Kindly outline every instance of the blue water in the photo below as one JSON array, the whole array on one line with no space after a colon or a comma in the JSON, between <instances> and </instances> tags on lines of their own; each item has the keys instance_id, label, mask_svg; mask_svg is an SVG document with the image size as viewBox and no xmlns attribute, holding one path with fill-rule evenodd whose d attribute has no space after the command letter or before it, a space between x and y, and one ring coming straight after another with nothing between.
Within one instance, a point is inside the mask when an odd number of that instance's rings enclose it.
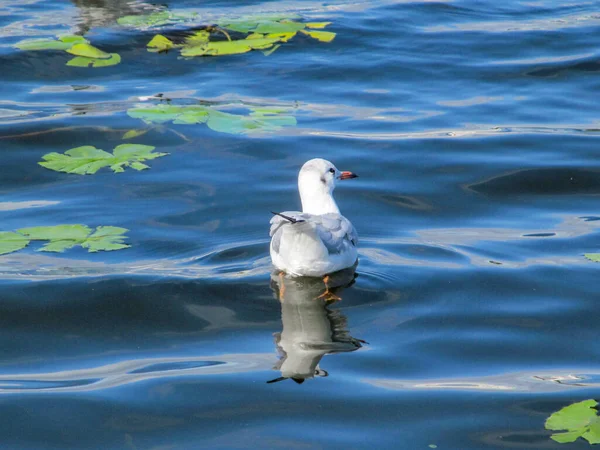
<instances>
[{"instance_id":1,"label":"blue water","mask_svg":"<svg viewBox=\"0 0 600 450\"><path fill-rule=\"evenodd\" d=\"M198 20L151 30L117 26L116 18L160 7L139 2L7 0L0 16L0 230L59 224L111 225L128 228L129 250L91 253L77 247L61 254L38 252L39 244L0 257L0 447L10 449L384 448L461 450L587 448L585 441L559 445L551 440L543 422L553 412L573 402L599 396L598 266L583 255L599 251L599 171L600 2L383 1L283 2L165 2L171 12L198 12ZM335 196L342 211L354 224L361 238L357 274L345 274L336 285L342 301L325 304L319 280L282 280L271 274L268 246L269 211L299 208L296 177L301 164L319 156L361 176L338 187ZM127 130L144 128L142 122L126 115L129 108L166 102L225 106L231 111L251 105L275 105L290 110L298 124L270 134L234 135L215 131L203 124L158 126L130 142L151 145L170 155L150 161L150 170L80 176L50 171L38 165L43 155L85 145L112 151ZM329 44L297 36L268 57L257 51L233 56L180 59L178 52L148 53L145 44L158 32L175 39L222 16L295 13L305 21L329 21L336 38ZM13 48L21 39L81 33L97 47L121 54L121 65L96 69L65 66L71 56L61 51L27 52Z\"/></svg>"}]
</instances>

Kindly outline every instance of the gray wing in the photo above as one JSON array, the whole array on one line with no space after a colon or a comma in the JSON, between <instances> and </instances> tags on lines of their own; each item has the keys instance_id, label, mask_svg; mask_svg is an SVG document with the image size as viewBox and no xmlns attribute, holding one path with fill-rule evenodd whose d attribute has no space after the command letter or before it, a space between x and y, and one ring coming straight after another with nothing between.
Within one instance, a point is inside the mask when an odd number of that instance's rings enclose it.
<instances>
[{"instance_id":1,"label":"gray wing","mask_svg":"<svg viewBox=\"0 0 600 450\"><path fill-rule=\"evenodd\" d=\"M344 249L344 245L348 243L354 246L358 246L358 236L356 231L351 222L340 214L333 214L315 215L297 212L284 212L283 214L298 221L303 221L300 223L292 223L288 220L280 216L275 215L271 220L270 236L272 237L272 246L275 251L279 252L280 241L283 227L288 226L304 227L308 224L314 229L330 254L340 253Z\"/></svg>"}]
</instances>

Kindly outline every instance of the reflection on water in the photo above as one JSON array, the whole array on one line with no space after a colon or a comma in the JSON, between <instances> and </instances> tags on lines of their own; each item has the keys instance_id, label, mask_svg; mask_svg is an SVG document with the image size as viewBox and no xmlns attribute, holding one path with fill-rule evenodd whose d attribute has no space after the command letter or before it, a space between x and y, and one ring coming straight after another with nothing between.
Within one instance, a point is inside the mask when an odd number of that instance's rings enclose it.
<instances>
[{"instance_id":1,"label":"reflection on water","mask_svg":"<svg viewBox=\"0 0 600 450\"><path fill-rule=\"evenodd\" d=\"M273 369L281 371L281 376L267 382L271 383L291 379L300 384L309 378L329 376L328 372L320 368L319 363L324 355L334 353L355 351L367 342L352 337L347 329L347 318L340 310L333 310L328 307L339 300L332 300L333 296L341 297L342 291L353 284L356 276L354 267L337 272L329 276L327 289L322 279L306 277L289 277L277 272L271 274L271 285L276 297L281 302L282 331L274 334L275 343L281 358Z\"/></svg>"}]
</instances>

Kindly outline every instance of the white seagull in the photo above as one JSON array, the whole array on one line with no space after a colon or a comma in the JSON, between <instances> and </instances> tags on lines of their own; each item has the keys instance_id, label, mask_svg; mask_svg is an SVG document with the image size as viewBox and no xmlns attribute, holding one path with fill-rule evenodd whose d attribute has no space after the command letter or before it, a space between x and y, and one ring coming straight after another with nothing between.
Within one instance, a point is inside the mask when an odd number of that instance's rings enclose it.
<instances>
[{"instance_id":1,"label":"white seagull","mask_svg":"<svg viewBox=\"0 0 600 450\"><path fill-rule=\"evenodd\" d=\"M332 194L338 180L344 180L358 177L353 172L340 171L329 161L318 158L307 161L300 170L298 178L298 186L302 204L302 212L290 211L275 214L271 220L270 237L271 235L270 253L273 264L281 271L293 276L325 277L324 281L327 286L328 274L353 266L357 260L357 252L358 236L351 222L341 214Z\"/></svg>"}]
</instances>

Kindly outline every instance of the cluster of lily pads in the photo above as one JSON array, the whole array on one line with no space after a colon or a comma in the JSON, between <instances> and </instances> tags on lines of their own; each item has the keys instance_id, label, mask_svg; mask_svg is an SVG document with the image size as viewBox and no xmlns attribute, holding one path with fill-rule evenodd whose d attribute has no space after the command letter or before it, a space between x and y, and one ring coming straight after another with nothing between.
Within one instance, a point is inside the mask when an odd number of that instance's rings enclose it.
<instances>
[{"instance_id":1,"label":"cluster of lily pads","mask_svg":"<svg viewBox=\"0 0 600 450\"><path fill-rule=\"evenodd\" d=\"M206 105L174 105L162 103L157 105L147 106L142 106L128 109L127 113L130 117L140 119L149 124L161 124L169 122L176 124L198 124L205 123L211 130L231 134L252 134L279 131L284 127L297 125L296 118L288 114L291 109L283 107L261 107L251 106L245 107L251 111L248 115L234 114L219 110L214 107ZM134 137L142 133L138 131L133 130L125 134L124 138Z\"/></svg>"},{"instance_id":2,"label":"cluster of lily pads","mask_svg":"<svg viewBox=\"0 0 600 450\"><path fill-rule=\"evenodd\" d=\"M63 35L53 39L36 39L24 40L17 43L15 47L21 50L30 51L53 50L62 50L76 56L65 64L68 66L81 67L103 67L112 66L120 63L121 59L120 55L116 53L107 53L91 45L88 40L81 36L73 35Z\"/></svg>"},{"instance_id":3,"label":"cluster of lily pads","mask_svg":"<svg viewBox=\"0 0 600 450\"><path fill-rule=\"evenodd\" d=\"M580 437L586 440L591 444L600 444L600 419L597 408L598 402L592 399L588 399L565 407L551 415L545 422L545 428L552 431L565 430L564 432L552 434L551 439L559 443L568 443L576 441Z\"/></svg>"},{"instance_id":4,"label":"cluster of lily pads","mask_svg":"<svg viewBox=\"0 0 600 450\"><path fill-rule=\"evenodd\" d=\"M335 37L336 33L318 30L324 28L332 22L313 22L303 23L286 18L270 17L261 17L224 21L195 32L184 39L182 43L177 43L160 34L155 35L147 45L149 52L165 52L178 47L183 57L207 56L220 56L246 53L252 50L263 50L266 56L277 50L282 42L286 42L298 34L301 33L323 42L331 42ZM242 38L232 39L230 32L243 33Z\"/></svg>"},{"instance_id":5,"label":"cluster of lily pads","mask_svg":"<svg viewBox=\"0 0 600 450\"><path fill-rule=\"evenodd\" d=\"M167 155L169 153L153 153L155 147L146 145L134 144L122 144L115 147L112 154L92 146L82 146L68 150L63 154L52 152L43 156L43 161L38 164L44 167L56 171L82 175L95 173L100 169L106 167L110 167L114 173L124 172L126 166L139 171L150 168L141 161L150 160Z\"/></svg>"},{"instance_id":6,"label":"cluster of lily pads","mask_svg":"<svg viewBox=\"0 0 600 450\"><path fill-rule=\"evenodd\" d=\"M37 251L50 252L63 252L68 249L78 246L88 249L88 252L109 251L118 250L131 247L123 242L126 238L125 234L129 229L111 226L99 226L94 230L85 225L74 224L70 225L42 226L18 229L14 232L0 232L0 255L15 252L28 246L31 241L48 241Z\"/></svg>"},{"instance_id":7,"label":"cluster of lily pads","mask_svg":"<svg viewBox=\"0 0 600 450\"><path fill-rule=\"evenodd\" d=\"M587 253L583 255L589 260L595 262L600 262L600 253Z\"/></svg>"}]
</instances>

